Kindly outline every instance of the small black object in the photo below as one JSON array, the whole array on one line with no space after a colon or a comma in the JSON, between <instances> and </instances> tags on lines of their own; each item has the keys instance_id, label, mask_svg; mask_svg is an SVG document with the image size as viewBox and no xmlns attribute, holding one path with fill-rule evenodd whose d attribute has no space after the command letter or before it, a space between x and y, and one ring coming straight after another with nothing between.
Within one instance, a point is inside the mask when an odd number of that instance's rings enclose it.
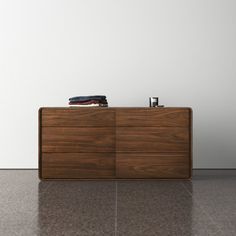
<instances>
[{"instance_id":1,"label":"small black object","mask_svg":"<svg viewBox=\"0 0 236 236\"><path fill-rule=\"evenodd\" d=\"M159 103L159 98L157 97L150 97L149 100L149 107L158 107Z\"/></svg>"}]
</instances>

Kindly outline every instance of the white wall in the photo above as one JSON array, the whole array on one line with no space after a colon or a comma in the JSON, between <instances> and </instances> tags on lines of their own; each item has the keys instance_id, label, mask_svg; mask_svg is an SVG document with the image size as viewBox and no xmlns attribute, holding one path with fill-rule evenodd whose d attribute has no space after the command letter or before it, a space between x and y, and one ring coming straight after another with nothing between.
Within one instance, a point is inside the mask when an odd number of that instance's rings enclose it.
<instances>
[{"instance_id":1,"label":"white wall","mask_svg":"<svg viewBox=\"0 0 236 236\"><path fill-rule=\"evenodd\" d=\"M37 111L40 106L67 106L68 97L76 95L99 94L107 95L110 106L148 106L148 96L160 96L160 102L168 106L192 106L194 113L194 168L236 168L236 94L236 0L95 0L0 0L0 101L1 105L0 122L0 168L37 168Z\"/></svg>"}]
</instances>

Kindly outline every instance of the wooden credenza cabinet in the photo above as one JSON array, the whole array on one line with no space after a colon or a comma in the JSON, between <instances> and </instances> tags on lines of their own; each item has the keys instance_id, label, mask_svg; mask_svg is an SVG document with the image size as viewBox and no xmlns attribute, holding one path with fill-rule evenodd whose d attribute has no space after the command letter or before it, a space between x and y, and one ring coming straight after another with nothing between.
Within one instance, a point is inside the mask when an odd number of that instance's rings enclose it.
<instances>
[{"instance_id":1,"label":"wooden credenza cabinet","mask_svg":"<svg viewBox=\"0 0 236 236\"><path fill-rule=\"evenodd\" d=\"M191 178L192 168L192 112L191 108L112 108L101 108L97 107L85 108L39 108L39 175L40 179L92 179L96 178L107 179L144 179L148 178L167 179L187 179Z\"/></svg>"}]
</instances>

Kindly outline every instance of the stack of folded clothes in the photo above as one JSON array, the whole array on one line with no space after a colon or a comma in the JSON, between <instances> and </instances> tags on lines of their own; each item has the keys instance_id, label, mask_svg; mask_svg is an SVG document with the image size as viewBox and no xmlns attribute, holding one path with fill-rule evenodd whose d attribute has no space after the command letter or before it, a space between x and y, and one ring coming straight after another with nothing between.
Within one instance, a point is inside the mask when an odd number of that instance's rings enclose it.
<instances>
[{"instance_id":1,"label":"stack of folded clothes","mask_svg":"<svg viewBox=\"0 0 236 236\"><path fill-rule=\"evenodd\" d=\"M91 96L78 96L69 98L69 106L85 107L96 106L104 107L108 107L108 105L107 101L106 96L102 95L95 95Z\"/></svg>"}]
</instances>

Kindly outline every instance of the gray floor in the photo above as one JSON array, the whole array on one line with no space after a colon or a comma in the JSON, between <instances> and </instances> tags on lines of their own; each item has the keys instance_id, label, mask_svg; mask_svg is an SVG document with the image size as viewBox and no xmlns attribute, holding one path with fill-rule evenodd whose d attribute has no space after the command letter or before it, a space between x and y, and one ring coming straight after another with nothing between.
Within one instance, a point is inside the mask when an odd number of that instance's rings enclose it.
<instances>
[{"instance_id":1,"label":"gray floor","mask_svg":"<svg viewBox=\"0 0 236 236\"><path fill-rule=\"evenodd\" d=\"M224 236L231 235L236 236L236 170L218 171L195 171L193 181L61 181L39 182L36 170L0 170L0 235L6 236L19 235L27 236L40 235L61 236L80 235L85 236L100 235L104 236L121 235L130 236L175 235L179 236L192 235L220 235Z\"/></svg>"}]
</instances>

